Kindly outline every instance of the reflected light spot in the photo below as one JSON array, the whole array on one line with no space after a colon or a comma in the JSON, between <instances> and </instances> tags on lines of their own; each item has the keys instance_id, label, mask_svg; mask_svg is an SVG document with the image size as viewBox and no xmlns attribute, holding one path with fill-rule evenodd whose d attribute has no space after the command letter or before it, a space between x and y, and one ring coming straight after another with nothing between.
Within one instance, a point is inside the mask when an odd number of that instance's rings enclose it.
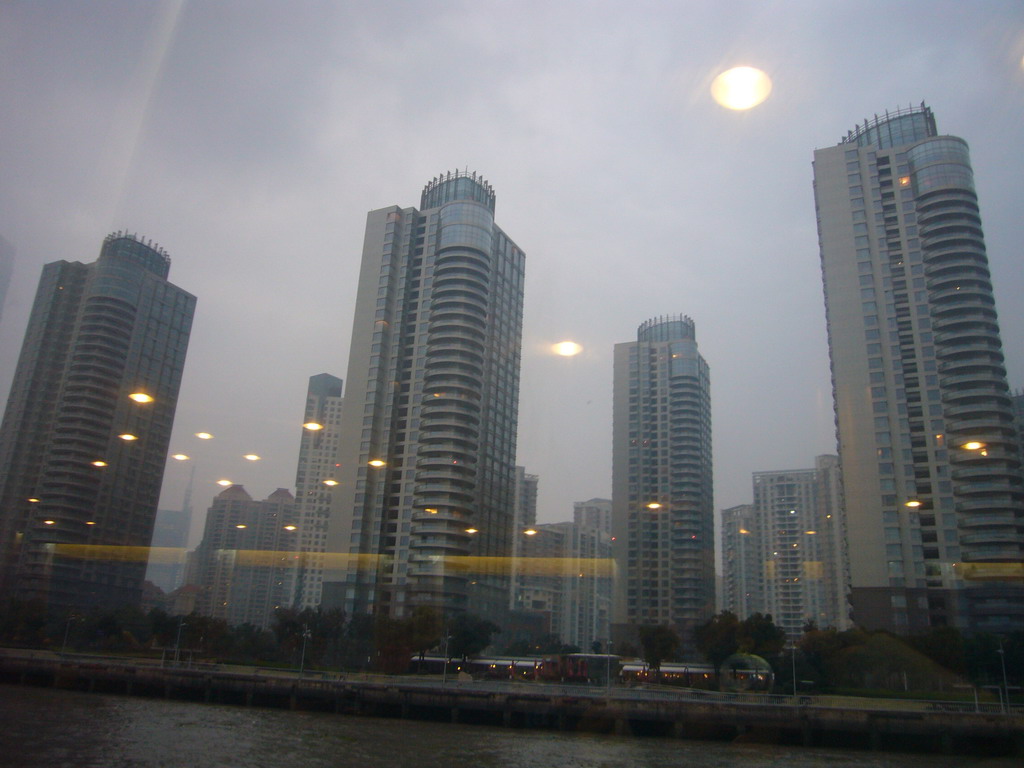
<instances>
[{"instance_id":1,"label":"reflected light spot","mask_svg":"<svg viewBox=\"0 0 1024 768\"><path fill-rule=\"evenodd\" d=\"M258 455L254 454L247 454L242 457L249 461L258 461L262 458Z\"/></svg>"},{"instance_id":2,"label":"reflected light spot","mask_svg":"<svg viewBox=\"0 0 1024 768\"><path fill-rule=\"evenodd\" d=\"M324 429L323 425L319 423L313 421L302 424L303 428L310 431L316 431Z\"/></svg>"},{"instance_id":3,"label":"reflected light spot","mask_svg":"<svg viewBox=\"0 0 1024 768\"><path fill-rule=\"evenodd\" d=\"M28 502L33 503L37 503L41 500L40 499L35 497L31 497L27 499Z\"/></svg>"},{"instance_id":4,"label":"reflected light spot","mask_svg":"<svg viewBox=\"0 0 1024 768\"><path fill-rule=\"evenodd\" d=\"M290 531L294 531L296 530L296 526L292 525L286 525L285 527L284 525L284 530Z\"/></svg>"},{"instance_id":5,"label":"reflected light spot","mask_svg":"<svg viewBox=\"0 0 1024 768\"><path fill-rule=\"evenodd\" d=\"M185 454L179 453L173 455L172 458L177 461L184 461L189 460L190 457Z\"/></svg>"},{"instance_id":6,"label":"reflected light spot","mask_svg":"<svg viewBox=\"0 0 1024 768\"><path fill-rule=\"evenodd\" d=\"M225 479L221 479L217 481L217 484L221 486L229 486L233 484L231 480Z\"/></svg>"},{"instance_id":7,"label":"reflected light spot","mask_svg":"<svg viewBox=\"0 0 1024 768\"><path fill-rule=\"evenodd\" d=\"M94 525L96 524L95 521L86 521L86 525Z\"/></svg>"},{"instance_id":8,"label":"reflected light spot","mask_svg":"<svg viewBox=\"0 0 1024 768\"><path fill-rule=\"evenodd\" d=\"M467 534L474 534L478 532L478 529L474 528L471 527L471 528L464 529Z\"/></svg>"},{"instance_id":9,"label":"reflected light spot","mask_svg":"<svg viewBox=\"0 0 1024 768\"><path fill-rule=\"evenodd\" d=\"M129 395L129 398L138 403L149 403L154 401L153 397L145 393L141 392L136 392Z\"/></svg>"},{"instance_id":10,"label":"reflected light spot","mask_svg":"<svg viewBox=\"0 0 1024 768\"><path fill-rule=\"evenodd\" d=\"M711 86L711 93L715 101L725 108L739 111L746 110L756 106L766 100L772 89L772 82L765 72L752 67L742 66L727 70L716 77Z\"/></svg>"},{"instance_id":11,"label":"reflected light spot","mask_svg":"<svg viewBox=\"0 0 1024 768\"><path fill-rule=\"evenodd\" d=\"M104 461L100 460L96 460L96 461L91 462L93 466L98 467L104 467L108 466L108 463Z\"/></svg>"},{"instance_id":12,"label":"reflected light spot","mask_svg":"<svg viewBox=\"0 0 1024 768\"><path fill-rule=\"evenodd\" d=\"M55 521L53 520L48 519L43 521L45 525L55 525Z\"/></svg>"},{"instance_id":13,"label":"reflected light spot","mask_svg":"<svg viewBox=\"0 0 1024 768\"><path fill-rule=\"evenodd\" d=\"M969 441L971 442L964 443L962 447L967 450L972 450L970 451L978 450L984 447L985 445L984 443L976 441Z\"/></svg>"},{"instance_id":14,"label":"reflected light spot","mask_svg":"<svg viewBox=\"0 0 1024 768\"><path fill-rule=\"evenodd\" d=\"M662 508L662 504L657 502L650 502L645 506L649 509L655 510L658 509Z\"/></svg>"},{"instance_id":15,"label":"reflected light spot","mask_svg":"<svg viewBox=\"0 0 1024 768\"><path fill-rule=\"evenodd\" d=\"M237 524L235 527L238 529L243 529L247 528L247 525L245 524Z\"/></svg>"},{"instance_id":16,"label":"reflected light spot","mask_svg":"<svg viewBox=\"0 0 1024 768\"><path fill-rule=\"evenodd\" d=\"M333 487L339 484L338 481L332 479L328 479L323 481L323 484L329 486L329 487Z\"/></svg>"},{"instance_id":17,"label":"reflected light spot","mask_svg":"<svg viewBox=\"0 0 1024 768\"><path fill-rule=\"evenodd\" d=\"M123 434L119 435L120 439L130 442L138 439L138 437L132 434L128 433Z\"/></svg>"},{"instance_id":18,"label":"reflected light spot","mask_svg":"<svg viewBox=\"0 0 1024 768\"><path fill-rule=\"evenodd\" d=\"M524 531L524 534L528 536L532 536L537 534L537 530L531 528Z\"/></svg>"},{"instance_id":19,"label":"reflected light spot","mask_svg":"<svg viewBox=\"0 0 1024 768\"><path fill-rule=\"evenodd\" d=\"M552 351L557 355L569 357L579 354L583 349L581 345L572 341L566 340L552 345Z\"/></svg>"},{"instance_id":20,"label":"reflected light spot","mask_svg":"<svg viewBox=\"0 0 1024 768\"><path fill-rule=\"evenodd\" d=\"M913 508L920 507L922 503L918 500L910 500L905 502L905 506Z\"/></svg>"},{"instance_id":21,"label":"reflected light spot","mask_svg":"<svg viewBox=\"0 0 1024 768\"><path fill-rule=\"evenodd\" d=\"M386 462L380 459L373 459L368 462L369 466L377 468L385 466Z\"/></svg>"},{"instance_id":22,"label":"reflected light spot","mask_svg":"<svg viewBox=\"0 0 1024 768\"><path fill-rule=\"evenodd\" d=\"M207 432L198 432L194 434L198 438L204 440L208 440L213 438L213 435Z\"/></svg>"}]
</instances>

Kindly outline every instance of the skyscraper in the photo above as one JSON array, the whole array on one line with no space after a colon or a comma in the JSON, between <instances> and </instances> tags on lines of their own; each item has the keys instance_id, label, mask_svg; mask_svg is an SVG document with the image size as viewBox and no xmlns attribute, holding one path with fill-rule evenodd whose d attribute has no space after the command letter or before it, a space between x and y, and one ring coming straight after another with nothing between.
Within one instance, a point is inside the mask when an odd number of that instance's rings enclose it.
<instances>
[{"instance_id":1,"label":"skyscraper","mask_svg":"<svg viewBox=\"0 0 1024 768\"><path fill-rule=\"evenodd\" d=\"M507 611L513 513L524 264L524 254L494 223L495 193L481 176L456 171L433 179L422 191L420 209L393 206L368 213L352 336L338 458L340 473L328 531L327 550L340 567L324 574L323 603L361 612L378 611L399 617L415 606L432 606L445 612L465 610L495 618Z\"/></svg>"},{"instance_id":2,"label":"skyscraper","mask_svg":"<svg viewBox=\"0 0 1024 768\"><path fill-rule=\"evenodd\" d=\"M113 607L139 600L167 452L196 298L166 281L171 260L161 248L120 232L108 236L95 263L59 261L44 266L0 432L0 577L4 594L45 599L53 609L99 606Z\"/></svg>"},{"instance_id":3,"label":"skyscraper","mask_svg":"<svg viewBox=\"0 0 1024 768\"><path fill-rule=\"evenodd\" d=\"M1024 595L1021 584L1024 549L1024 487L985 246L967 144L961 138L939 135L932 110L923 105L868 119L834 146L814 152L814 181L837 428L849 541L852 614L856 624L906 633L944 625L1001 632L1024 625Z\"/></svg>"},{"instance_id":4,"label":"skyscraper","mask_svg":"<svg viewBox=\"0 0 1024 768\"><path fill-rule=\"evenodd\" d=\"M763 571L761 612L772 615L775 625L784 630L793 642L800 637L806 624L812 621L820 627L849 628L845 576L841 510L838 506L838 464L835 456L819 456L814 469L757 472L753 474L754 516L744 538L752 539L760 554L759 558Z\"/></svg>"},{"instance_id":5,"label":"skyscraper","mask_svg":"<svg viewBox=\"0 0 1024 768\"><path fill-rule=\"evenodd\" d=\"M693 320L685 316L671 316L651 319L639 327L636 341L615 345L614 357L613 428L613 551L617 569L613 632L616 645L631 641L630 634L637 625L671 624L689 652L692 648L692 629L713 616L715 606L714 529L709 368L698 351Z\"/></svg>"},{"instance_id":6,"label":"skyscraper","mask_svg":"<svg viewBox=\"0 0 1024 768\"><path fill-rule=\"evenodd\" d=\"M333 375L322 373L309 378L296 476L296 511L298 523L300 559L296 568L289 577L292 581L293 603L296 608L313 608L320 604L327 527L329 518L332 489L338 485L336 460L338 450L343 381Z\"/></svg>"},{"instance_id":7,"label":"skyscraper","mask_svg":"<svg viewBox=\"0 0 1024 768\"><path fill-rule=\"evenodd\" d=\"M722 588L720 596L721 609L732 613L742 620L755 613L766 613L765 590L764 548L761 542L759 514L752 504L744 504L725 509L721 512Z\"/></svg>"},{"instance_id":8,"label":"skyscraper","mask_svg":"<svg viewBox=\"0 0 1024 768\"><path fill-rule=\"evenodd\" d=\"M241 485L232 485L217 495L207 513L203 538L190 561L189 583L200 587L195 609L200 613L225 620L233 626L247 623L264 629L272 625L275 608L290 607L292 598L290 574L294 572L298 531L294 497L285 489L278 489L265 500L256 502Z\"/></svg>"}]
</instances>

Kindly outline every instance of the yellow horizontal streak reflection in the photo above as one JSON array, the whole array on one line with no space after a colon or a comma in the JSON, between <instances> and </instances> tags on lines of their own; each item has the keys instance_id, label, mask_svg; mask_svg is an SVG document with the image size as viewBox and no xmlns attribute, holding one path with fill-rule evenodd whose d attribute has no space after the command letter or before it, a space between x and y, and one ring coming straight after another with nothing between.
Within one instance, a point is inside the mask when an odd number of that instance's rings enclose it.
<instances>
[{"instance_id":1,"label":"yellow horizontal streak reflection","mask_svg":"<svg viewBox=\"0 0 1024 768\"><path fill-rule=\"evenodd\" d=\"M1015 581L1024 580L1024 563L1018 562L986 562L984 563L960 563L956 565L956 573L965 580L984 581L990 580Z\"/></svg>"},{"instance_id":2,"label":"yellow horizontal streak reflection","mask_svg":"<svg viewBox=\"0 0 1024 768\"><path fill-rule=\"evenodd\" d=\"M487 575L515 572L520 575L590 577L611 577L614 573L614 561L609 558L505 557L468 556L441 556L432 562L453 572ZM382 560L390 562L392 557L382 555L314 552L303 552L292 550L241 550L219 549L214 551L215 556L231 557L237 566L258 566L299 567L305 561L316 559L318 567L333 569L354 567L360 570L375 569ZM176 564L184 562L187 552L184 548L113 545L92 545L57 543L52 545L54 554L64 557L85 560L129 562L151 562L159 564Z\"/></svg>"}]
</instances>

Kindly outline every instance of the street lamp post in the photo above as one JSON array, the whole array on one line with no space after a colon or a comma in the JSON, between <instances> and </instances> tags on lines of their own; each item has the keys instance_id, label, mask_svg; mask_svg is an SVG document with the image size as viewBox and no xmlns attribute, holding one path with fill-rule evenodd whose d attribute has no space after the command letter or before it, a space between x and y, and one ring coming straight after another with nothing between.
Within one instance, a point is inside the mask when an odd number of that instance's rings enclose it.
<instances>
[{"instance_id":1,"label":"street lamp post","mask_svg":"<svg viewBox=\"0 0 1024 768\"><path fill-rule=\"evenodd\" d=\"M175 667L178 665L180 658L180 646L182 630L187 625L184 621L184 616L180 617L176 637L174 660Z\"/></svg>"},{"instance_id":2,"label":"street lamp post","mask_svg":"<svg viewBox=\"0 0 1024 768\"><path fill-rule=\"evenodd\" d=\"M611 689L611 677L610 672L612 649L612 642L610 638L606 645L606 659L607 663L606 668L606 687L609 694Z\"/></svg>"},{"instance_id":3,"label":"street lamp post","mask_svg":"<svg viewBox=\"0 0 1024 768\"><path fill-rule=\"evenodd\" d=\"M68 617L61 650L61 656L66 653L69 637L70 627L72 622L76 621L78 617L72 611Z\"/></svg>"},{"instance_id":4,"label":"street lamp post","mask_svg":"<svg viewBox=\"0 0 1024 768\"><path fill-rule=\"evenodd\" d=\"M304 663L307 641L312 636L307 624L303 626L302 640L303 638L302 649L300 659L300 666L299 675L302 676L304 672Z\"/></svg>"},{"instance_id":5,"label":"street lamp post","mask_svg":"<svg viewBox=\"0 0 1024 768\"><path fill-rule=\"evenodd\" d=\"M791 647L792 675L792 688L794 699L797 694L796 661L795 657L796 649L795 641Z\"/></svg>"},{"instance_id":6,"label":"street lamp post","mask_svg":"<svg viewBox=\"0 0 1024 768\"><path fill-rule=\"evenodd\" d=\"M1005 652L1003 647L1002 638L1000 638L997 652L1000 658L1002 675L1003 691L1002 701L1003 705L1003 713L1005 714L1009 712L1008 690L1008 683L1005 664Z\"/></svg>"},{"instance_id":7,"label":"street lamp post","mask_svg":"<svg viewBox=\"0 0 1024 768\"><path fill-rule=\"evenodd\" d=\"M451 636L447 631L444 638L443 655L443 663L442 686L446 685L448 666L449 661L448 658L449 643Z\"/></svg>"}]
</instances>

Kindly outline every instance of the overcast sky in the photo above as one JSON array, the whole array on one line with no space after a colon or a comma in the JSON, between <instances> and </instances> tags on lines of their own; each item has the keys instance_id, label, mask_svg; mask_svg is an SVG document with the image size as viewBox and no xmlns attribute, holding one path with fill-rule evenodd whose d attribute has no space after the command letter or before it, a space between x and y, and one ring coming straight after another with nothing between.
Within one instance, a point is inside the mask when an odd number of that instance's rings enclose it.
<instances>
[{"instance_id":1,"label":"overcast sky","mask_svg":"<svg viewBox=\"0 0 1024 768\"><path fill-rule=\"evenodd\" d=\"M670 2L185 2L4 0L0 7L0 234L15 247L17 261L0 328L0 394L5 401L41 267L57 259L92 262L106 234L123 229L155 240L172 255L171 281L199 297L171 449L195 456L195 508L206 510L222 476L244 485L256 498L293 485L307 378L322 371L344 377L366 211L391 205L413 208L426 181L455 167L481 172L497 192L496 220L527 254L518 462L540 476L540 520L570 518L572 501L610 495L612 350L649 317L680 313L695 319L699 348L711 367L717 509L751 501L751 472L813 466L814 455L836 451L812 187L811 155L876 113L924 101L935 110L940 132L964 137L971 149L1012 387L1024 387L1024 271L1021 259L1021 202L1024 198L1024 4L1017 0ZM736 64L761 67L775 82L770 99L747 113L722 109L708 96L711 78ZM170 462L161 506L181 507L190 466ZM586 349L576 358L554 358L547 347L568 338ZM191 435L202 429L216 436L203 444ZM257 464L241 459L249 451L265 457Z\"/></svg>"}]
</instances>

